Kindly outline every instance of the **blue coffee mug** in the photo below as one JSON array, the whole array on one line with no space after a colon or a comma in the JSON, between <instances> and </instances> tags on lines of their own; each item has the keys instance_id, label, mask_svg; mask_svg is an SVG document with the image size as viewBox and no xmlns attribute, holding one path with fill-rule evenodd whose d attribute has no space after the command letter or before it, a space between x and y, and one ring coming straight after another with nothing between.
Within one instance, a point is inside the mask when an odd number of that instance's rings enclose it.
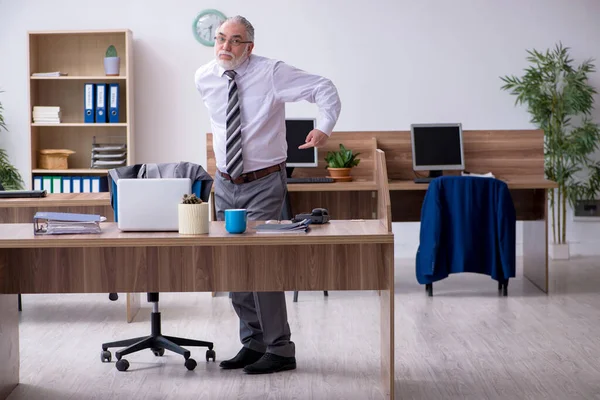
<instances>
[{"instance_id":1,"label":"blue coffee mug","mask_svg":"<svg viewBox=\"0 0 600 400\"><path fill-rule=\"evenodd\" d=\"M246 209L229 209L224 211L225 217L225 229L230 233L235 234L244 233L246 229L247 225L247 213Z\"/></svg>"}]
</instances>

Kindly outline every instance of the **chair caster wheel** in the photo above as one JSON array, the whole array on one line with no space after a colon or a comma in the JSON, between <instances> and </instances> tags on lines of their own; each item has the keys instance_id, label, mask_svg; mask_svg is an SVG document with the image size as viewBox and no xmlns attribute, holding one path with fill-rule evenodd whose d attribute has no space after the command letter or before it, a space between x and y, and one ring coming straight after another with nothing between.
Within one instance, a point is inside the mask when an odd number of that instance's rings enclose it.
<instances>
[{"instance_id":1,"label":"chair caster wheel","mask_svg":"<svg viewBox=\"0 0 600 400\"><path fill-rule=\"evenodd\" d=\"M116 362L116 368L120 371L126 371L129 367L130 366L129 362L125 359L121 359Z\"/></svg>"},{"instance_id":2,"label":"chair caster wheel","mask_svg":"<svg viewBox=\"0 0 600 400\"><path fill-rule=\"evenodd\" d=\"M163 348L153 348L151 349L154 355L158 357L164 355L165 349Z\"/></svg>"},{"instance_id":3,"label":"chair caster wheel","mask_svg":"<svg viewBox=\"0 0 600 400\"><path fill-rule=\"evenodd\" d=\"M189 371L194 370L197 365L196 361L194 359L190 358L188 358L185 362L185 366Z\"/></svg>"},{"instance_id":4,"label":"chair caster wheel","mask_svg":"<svg viewBox=\"0 0 600 400\"><path fill-rule=\"evenodd\" d=\"M112 358L112 355L110 351L104 350L101 353L101 362L105 363L110 362L111 362Z\"/></svg>"},{"instance_id":5,"label":"chair caster wheel","mask_svg":"<svg viewBox=\"0 0 600 400\"><path fill-rule=\"evenodd\" d=\"M114 301L116 301L118 298L118 294L116 293L110 293L109 296L109 300Z\"/></svg>"},{"instance_id":6,"label":"chair caster wheel","mask_svg":"<svg viewBox=\"0 0 600 400\"><path fill-rule=\"evenodd\" d=\"M210 349L206 351L206 361L209 362L211 358L213 361L213 363L216 359L216 354L214 350Z\"/></svg>"}]
</instances>

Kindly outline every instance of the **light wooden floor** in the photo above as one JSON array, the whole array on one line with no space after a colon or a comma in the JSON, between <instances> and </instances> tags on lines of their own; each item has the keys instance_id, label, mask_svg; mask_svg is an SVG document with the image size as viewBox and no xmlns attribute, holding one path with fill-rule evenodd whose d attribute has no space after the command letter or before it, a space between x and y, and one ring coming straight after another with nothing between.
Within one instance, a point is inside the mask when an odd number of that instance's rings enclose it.
<instances>
[{"instance_id":1,"label":"light wooden floor","mask_svg":"<svg viewBox=\"0 0 600 400\"><path fill-rule=\"evenodd\" d=\"M155 358L149 350L127 357L131 364L129 372L121 373L111 364L100 363L101 342L149 334L149 307L143 309L132 324L125 323L123 296L115 303L108 300L107 295L25 295L21 318L21 385L10 395L9 400L63 399L377 399L382 397L379 391L379 311L376 292L334 292L327 299L319 292L301 292L297 304L288 293L288 314L297 351L298 370L266 376L246 376L240 371L223 371L218 368L218 362L235 354L239 348L237 336L237 319L225 294L213 299L209 294L160 294L164 334L215 341L217 363L205 363L203 350L190 349L199 366L193 372L186 371L181 356L168 353L162 358ZM434 285L434 298L426 297L424 289L415 282L413 260L396 260L396 399L600 399L600 258L579 258L566 263L553 263L551 288L556 293L547 297L521 277L510 281L508 298L498 297L496 283L485 276L463 274Z\"/></svg>"}]
</instances>

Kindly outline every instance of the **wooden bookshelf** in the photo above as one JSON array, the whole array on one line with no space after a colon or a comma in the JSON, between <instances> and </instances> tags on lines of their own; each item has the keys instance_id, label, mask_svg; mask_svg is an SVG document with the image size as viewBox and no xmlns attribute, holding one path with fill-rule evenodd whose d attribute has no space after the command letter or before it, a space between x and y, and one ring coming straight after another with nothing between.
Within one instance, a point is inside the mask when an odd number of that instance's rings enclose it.
<instances>
[{"instance_id":1,"label":"wooden bookshelf","mask_svg":"<svg viewBox=\"0 0 600 400\"><path fill-rule=\"evenodd\" d=\"M36 175L48 174L57 175L81 174L88 175L106 175L109 169L102 169L94 168L96 169L86 168L79 169L77 168L71 168L67 169L35 169L31 172Z\"/></svg>"},{"instance_id":2,"label":"wooden bookshelf","mask_svg":"<svg viewBox=\"0 0 600 400\"><path fill-rule=\"evenodd\" d=\"M49 174L106 176L107 169L90 169L92 143L123 143L127 145L127 165L133 164L134 147L133 104L133 47L132 32L126 29L116 30L57 31L28 31L29 42L29 108L32 175L45 175ZM118 123L84 123L84 87L85 83L119 83L120 116ZM76 151L68 159L69 168L62 170L39 169L39 149L64 149ZM61 123L33 123L33 106L59 106L61 111ZM105 76L103 61L106 50L110 45L114 45L120 58L120 76ZM60 71L69 75L54 77L31 76L35 73Z\"/></svg>"}]
</instances>

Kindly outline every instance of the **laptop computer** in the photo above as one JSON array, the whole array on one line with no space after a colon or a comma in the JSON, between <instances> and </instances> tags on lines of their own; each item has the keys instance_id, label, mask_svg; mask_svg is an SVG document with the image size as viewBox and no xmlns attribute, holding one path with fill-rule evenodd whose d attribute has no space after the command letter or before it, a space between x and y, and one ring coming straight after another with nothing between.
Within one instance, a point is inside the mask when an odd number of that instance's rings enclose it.
<instances>
[{"instance_id":1,"label":"laptop computer","mask_svg":"<svg viewBox=\"0 0 600 400\"><path fill-rule=\"evenodd\" d=\"M119 230L128 231L178 231L178 205L181 201L184 194L191 194L191 178L160 178L156 179L146 178L117 180L117 222Z\"/></svg>"}]
</instances>

